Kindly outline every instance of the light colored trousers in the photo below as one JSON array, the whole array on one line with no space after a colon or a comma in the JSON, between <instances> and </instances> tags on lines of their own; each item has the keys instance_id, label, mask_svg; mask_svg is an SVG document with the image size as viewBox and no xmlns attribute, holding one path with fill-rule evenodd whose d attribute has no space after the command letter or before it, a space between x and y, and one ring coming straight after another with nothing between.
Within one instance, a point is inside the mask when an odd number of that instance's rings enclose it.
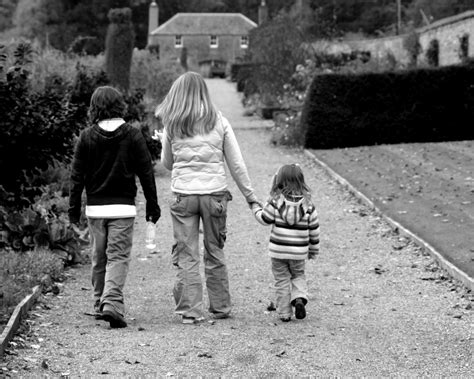
<instances>
[{"instance_id":1,"label":"light colored trousers","mask_svg":"<svg viewBox=\"0 0 474 379\"><path fill-rule=\"evenodd\" d=\"M133 238L134 217L129 218L108 219L98 218L88 218L89 229L91 234L92 244L92 282L95 301L100 301L101 310L104 304L111 304L120 315L124 316L125 310L124 305L123 290L128 272Z\"/></svg>"},{"instance_id":2,"label":"light colored trousers","mask_svg":"<svg viewBox=\"0 0 474 379\"><path fill-rule=\"evenodd\" d=\"M304 303L307 304L308 292L305 274L305 260L283 259L271 258L271 264L275 282L276 302L277 312L280 317L290 317L293 315L292 304L294 305L294 300L297 298L302 298Z\"/></svg>"},{"instance_id":3,"label":"light colored trousers","mask_svg":"<svg viewBox=\"0 0 474 379\"><path fill-rule=\"evenodd\" d=\"M233 199L228 191L224 191L206 195L190 195L176 194L170 205L175 243L172 252L172 263L177 269L177 275L173 291L176 306L175 313L188 317L203 318L203 286L199 266L200 262L199 241L199 226L201 220L203 227L203 240L204 248L203 255L205 278L209 301L209 312L222 316L228 315L231 311L231 304L228 275L223 249L226 235L227 202Z\"/></svg>"}]
</instances>

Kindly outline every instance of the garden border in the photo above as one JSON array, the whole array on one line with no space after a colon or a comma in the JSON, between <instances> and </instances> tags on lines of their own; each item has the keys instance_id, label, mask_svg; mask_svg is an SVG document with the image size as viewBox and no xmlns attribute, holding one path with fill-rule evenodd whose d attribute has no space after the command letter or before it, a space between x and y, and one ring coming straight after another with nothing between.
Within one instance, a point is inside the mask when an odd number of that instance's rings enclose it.
<instances>
[{"instance_id":1,"label":"garden border","mask_svg":"<svg viewBox=\"0 0 474 379\"><path fill-rule=\"evenodd\" d=\"M38 285L32 288L32 292L28 295L17 305L0 337L0 359L4 354L8 345L15 335L19 327L20 323L22 319L32 307L35 302L42 292L42 285Z\"/></svg>"},{"instance_id":2,"label":"garden border","mask_svg":"<svg viewBox=\"0 0 474 379\"><path fill-rule=\"evenodd\" d=\"M443 257L444 256L428 243L405 227L382 212L370 199L357 189L348 181L338 174L325 163L320 160L311 152L304 148L304 154L311 159L328 173L330 177L338 182L342 186L344 187L361 202L379 214L393 229L397 229L415 241L419 245L425 248L429 253L448 274L455 279L461 282L470 290L474 292L474 279Z\"/></svg>"}]
</instances>

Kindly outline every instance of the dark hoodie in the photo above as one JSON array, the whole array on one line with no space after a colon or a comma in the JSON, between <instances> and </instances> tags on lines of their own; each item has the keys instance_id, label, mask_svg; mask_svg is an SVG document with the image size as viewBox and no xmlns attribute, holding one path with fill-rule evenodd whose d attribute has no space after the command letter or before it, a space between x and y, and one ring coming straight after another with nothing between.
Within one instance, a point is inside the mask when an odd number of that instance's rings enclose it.
<instances>
[{"instance_id":1,"label":"dark hoodie","mask_svg":"<svg viewBox=\"0 0 474 379\"><path fill-rule=\"evenodd\" d=\"M137 189L135 176L138 176L146 199L146 219L156 222L160 216L160 209L158 204L154 174L150 154L144 138L141 131L125 123L113 131L107 131L96 125L88 128L81 132L76 147L72 164L69 217L71 223L75 223L79 221L81 210L81 199L82 193L85 187L87 198L87 205L104 205L117 204L134 205Z\"/></svg>"}]
</instances>

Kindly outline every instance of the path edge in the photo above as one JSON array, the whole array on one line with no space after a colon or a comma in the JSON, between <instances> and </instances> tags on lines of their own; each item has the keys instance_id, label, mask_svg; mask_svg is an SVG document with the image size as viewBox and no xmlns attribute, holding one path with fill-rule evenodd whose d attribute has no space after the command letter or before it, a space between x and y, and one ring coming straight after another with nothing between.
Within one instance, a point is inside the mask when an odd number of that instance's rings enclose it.
<instances>
[{"instance_id":1,"label":"path edge","mask_svg":"<svg viewBox=\"0 0 474 379\"><path fill-rule=\"evenodd\" d=\"M0 337L0 358L2 357L7 349L9 343L15 335L19 327L20 323L22 319L32 307L39 296L42 292L42 285L38 285L33 288L31 293L23 298L23 299L16 307L2 333Z\"/></svg>"},{"instance_id":2,"label":"path edge","mask_svg":"<svg viewBox=\"0 0 474 379\"><path fill-rule=\"evenodd\" d=\"M425 248L428 252L436 261L450 276L464 284L470 291L474 292L474 279L443 257L443 255L427 242L413 232L381 211L371 200L348 181L337 173L325 163L320 160L311 152L304 148L304 154L315 162L319 166L334 180L343 187L349 190L349 192L353 195L362 203L370 208L382 217L393 229L397 229L402 233L409 237L419 245Z\"/></svg>"}]
</instances>

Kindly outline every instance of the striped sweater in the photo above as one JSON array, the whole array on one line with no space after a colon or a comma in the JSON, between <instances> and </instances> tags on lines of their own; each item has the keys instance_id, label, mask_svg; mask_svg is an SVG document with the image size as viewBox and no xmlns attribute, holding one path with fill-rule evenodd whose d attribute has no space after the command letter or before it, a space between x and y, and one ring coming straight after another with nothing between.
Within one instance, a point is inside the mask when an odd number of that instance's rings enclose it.
<instances>
[{"instance_id":1,"label":"striped sweater","mask_svg":"<svg viewBox=\"0 0 474 379\"><path fill-rule=\"evenodd\" d=\"M303 198L288 200L282 194L266 203L263 208L258 207L254 209L254 215L259 222L264 225L272 225L269 246L269 256L273 258L302 260L315 255L319 253L319 221L317 212L313 204L308 200Z\"/></svg>"}]
</instances>

